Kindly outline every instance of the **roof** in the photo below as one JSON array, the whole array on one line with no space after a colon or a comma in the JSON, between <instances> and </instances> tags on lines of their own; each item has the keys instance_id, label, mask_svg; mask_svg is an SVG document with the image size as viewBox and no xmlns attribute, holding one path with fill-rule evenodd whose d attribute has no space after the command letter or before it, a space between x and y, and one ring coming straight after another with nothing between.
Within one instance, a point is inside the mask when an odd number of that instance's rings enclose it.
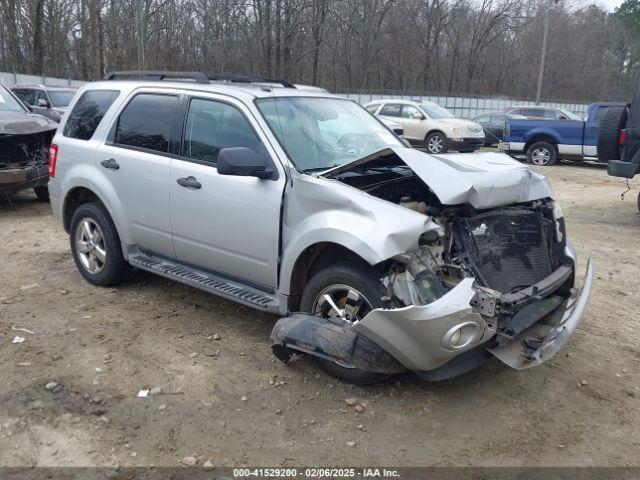
<instances>
[{"instance_id":1,"label":"roof","mask_svg":"<svg viewBox=\"0 0 640 480\"><path fill-rule=\"evenodd\" d=\"M369 102L365 105L384 103L407 104L407 105L430 104L434 104L436 103L431 101L413 100L409 100L389 98L387 99L376 99Z\"/></svg>"},{"instance_id":2,"label":"roof","mask_svg":"<svg viewBox=\"0 0 640 480\"><path fill-rule=\"evenodd\" d=\"M37 88L49 90L75 90L79 89L77 87L69 86L58 86L60 85L55 86L39 84L20 83L12 86L11 88Z\"/></svg>"},{"instance_id":3,"label":"roof","mask_svg":"<svg viewBox=\"0 0 640 480\"><path fill-rule=\"evenodd\" d=\"M201 83L190 81L178 81L164 80L160 81L138 80L104 80L86 84L80 89L85 90L94 90L99 89L112 90L116 89L129 91L141 88L176 90L184 90L223 94L250 101L256 98L281 97L316 97L345 98L327 92L315 87L300 86L300 88L286 88L280 85L268 83L234 83L213 81L209 83Z\"/></svg>"}]
</instances>

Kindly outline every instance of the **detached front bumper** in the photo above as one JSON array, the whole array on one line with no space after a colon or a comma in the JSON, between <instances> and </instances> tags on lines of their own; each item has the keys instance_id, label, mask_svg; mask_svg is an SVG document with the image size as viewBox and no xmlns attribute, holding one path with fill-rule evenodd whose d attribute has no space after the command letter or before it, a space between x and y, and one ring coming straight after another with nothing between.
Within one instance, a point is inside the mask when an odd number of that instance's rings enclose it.
<instances>
[{"instance_id":1,"label":"detached front bumper","mask_svg":"<svg viewBox=\"0 0 640 480\"><path fill-rule=\"evenodd\" d=\"M357 323L334 324L329 320L305 314L298 314L280 319L272 331L272 347L277 357L286 362L293 353L303 353L329 360L343 367L373 372L394 373L407 369L428 380L440 380L457 376L481 364L493 355L509 366L521 370L541 364L557 353L564 345L577 326L585 312L593 281L594 269L589 261L582 289L572 288L569 297L562 298L556 294L557 288L573 277L573 269L561 268L534 286L514 293L501 295L494 304L481 298L483 292L474 287L474 279L466 278L444 295L430 304L393 309L375 309ZM506 328L498 329L496 311L513 308L515 312Z\"/></svg>"},{"instance_id":2,"label":"detached front bumper","mask_svg":"<svg viewBox=\"0 0 640 480\"><path fill-rule=\"evenodd\" d=\"M514 337L508 342L488 350L495 356L506 364L518 370L530 368L541 364L553 357L565 344L578 325L586 309L593 282L594 269L589 260L582 289L573 289L570 297L564 301L560 307L540 321Z\"/></svg>"},{"instance_id":3,"label":"detached front bumper","mask_svg":"<svg viewBox=\"0 0 640 480\"><path fill-rule=\"evenodd\" d=\"M46 186L49 178L48 165L33 165L22 167L0 169L0 194L5 194L14 192L39 186Z\"/></svg>"}]
</instances>

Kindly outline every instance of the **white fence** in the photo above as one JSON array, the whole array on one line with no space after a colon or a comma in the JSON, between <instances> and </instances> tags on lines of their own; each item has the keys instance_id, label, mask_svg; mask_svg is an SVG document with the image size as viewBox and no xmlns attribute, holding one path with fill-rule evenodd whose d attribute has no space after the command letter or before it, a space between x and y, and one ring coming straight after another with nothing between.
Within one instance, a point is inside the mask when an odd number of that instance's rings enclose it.
<instances>
[{"instance_id":1,"label":"white fence","mask_svg":"<svg viewBox=\"0 0 640 480\"><path fill-rule=\"evenodd\" d=\"M78 87L87 82L82 81L67 79L34 75L29 75L7 72L0 72L0 80L6 87L12 87L17 84L41 84L51 86L69 86Z\"/></svg>"},{"instance_id":2,"label":"white fence","mask_svg":"<svg viewBox=\"0 0 640 480\"><path fill-rule=\"evenodd\" d=\"M532 106L536 105L535 101L504 98L480 98L422 95L400 95L360 94L356 93L346 94L341 94L342 95L363 104L379 99L399 99L419 101L429 101L434 102L451 111L455 116L463 118L472 118L487 113L503 112L508 107L514 105L521 105ZM542 101L539 105L557 107L566 109L580 116L585 116L588 104L582 103L568 103L550 102Z\"/></svg>"}]
</instances>

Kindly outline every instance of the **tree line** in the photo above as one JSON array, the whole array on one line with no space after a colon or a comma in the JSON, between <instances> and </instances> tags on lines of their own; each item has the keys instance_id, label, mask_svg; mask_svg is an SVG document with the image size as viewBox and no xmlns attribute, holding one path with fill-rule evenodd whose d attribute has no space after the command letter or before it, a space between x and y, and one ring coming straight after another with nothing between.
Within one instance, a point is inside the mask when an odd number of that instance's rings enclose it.
<instances>
[{"instance_id":1,"label":"tree line","mask_svg":"<svg viewBox=\"0 0 640 480\"><path fill-rule=\"evenodd\" d=\"M190 70L255 74L321 86L336 92L427 93L504 96L530 98L535 95L543 32L544 8L551 8L548 47L542 97L546 99L585 101L628 98L640 72L640 0L628 0L612 14L597 6L545 0L0 0L0 70L88 80L100 79L109 70L137 69L141 62L146 69Z\"/></svg>"}]
</instances>

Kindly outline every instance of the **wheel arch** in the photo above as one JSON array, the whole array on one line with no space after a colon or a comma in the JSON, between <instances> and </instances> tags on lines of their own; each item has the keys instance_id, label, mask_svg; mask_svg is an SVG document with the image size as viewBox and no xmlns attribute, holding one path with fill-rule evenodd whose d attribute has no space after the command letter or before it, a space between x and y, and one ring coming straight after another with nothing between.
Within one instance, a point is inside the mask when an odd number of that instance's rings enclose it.
<instances>
[{"instance_id":1,"label":"wheel arch","mask_svg":"<svg viewBox=\"0 0 640 480\"><path fill-rule=\"evenodd\" d=\"M427 139L431 134L435 133L439 133L443 135L448 141L449 137L441 128L434 127L427 131L427 132L424 137L424 139L425 143Z\"/></svg>"},{"instance_id":2,"label":"wheel arch","mask_svg":"<svg viewBox=\"0 0 640 480\"><path fill-rule=\"evenodd\" d=\"M544 132L540 132L533 135L528 139L526 140L525 145L524 151L527 152L530 147L535 143L542 141L544 141L552 145L555 149L558 154L558 144L560 143L556 137L549 133Z\"/></svg>"}]
</instances>

